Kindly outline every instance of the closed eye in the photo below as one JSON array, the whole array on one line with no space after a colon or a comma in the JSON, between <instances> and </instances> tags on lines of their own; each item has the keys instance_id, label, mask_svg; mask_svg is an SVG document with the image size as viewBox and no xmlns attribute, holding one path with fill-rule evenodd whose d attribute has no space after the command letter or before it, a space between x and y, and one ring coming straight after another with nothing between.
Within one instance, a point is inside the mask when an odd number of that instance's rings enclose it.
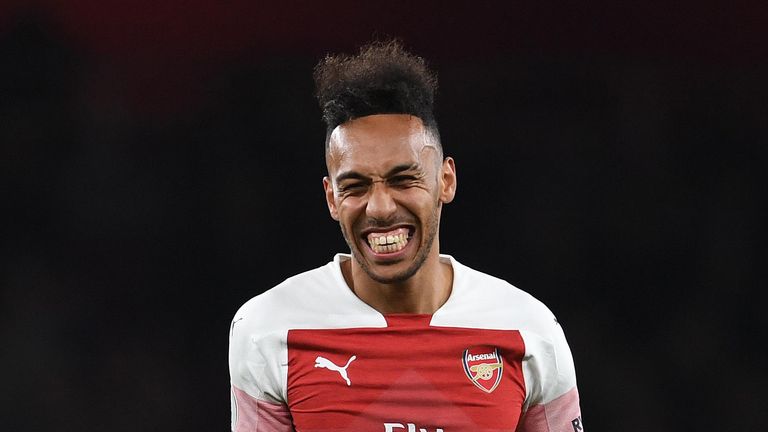
<instances>
[{"instance_id":1,"label":"closed eye","mask_svg":"<svg viewBox=\"0 0 768 432\"><path fill-rule=\"evenodd\" d=\"M341 194L350 195L362 194L366 191L369 185L369 182L365 182L359 181L361 182L344 183L346 184L339 185L339 191Z\"/></svg>"},{"instance_id":2,"label":"closed eye","mask_svg":"<svg viewBox=\"0 0 768 432\"><path fill-rule=\"evenodd\" d=\"M391 178L386 181L390 186L397 187L407 187L411 186L415 183L418 182L419 178L413 175L399 175Z\"/></svg>"}]
</instances>

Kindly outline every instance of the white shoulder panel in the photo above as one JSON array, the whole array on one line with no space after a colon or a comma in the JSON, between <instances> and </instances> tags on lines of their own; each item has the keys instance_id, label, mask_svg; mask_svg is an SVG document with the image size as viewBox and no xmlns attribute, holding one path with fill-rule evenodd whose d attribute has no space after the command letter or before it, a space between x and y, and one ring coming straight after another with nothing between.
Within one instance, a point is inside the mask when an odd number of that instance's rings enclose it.
<instances>
[{"instance_id":1,"label":"white shoulder panel","mask_svg":"<svg viewBox=\"0 0 768 432\"><path fill-rule=\"evenodd\" d=\"M286 403L287 362L287 334L290 329L377 327L387 327L383 316L355 296L346 284L340 270L339 263L350 257L340 254L325 266L291 277L282 283L245 303L234 316L230 332L229 364L232 384L255 398L276 403Z\"/></svg>"},{"instance_id":2,"label":"white shoulder panel","mask_svg":"<svg viewBox=\"0 0 768 432\"><path fill-rule=\"evenodd\" d=\"M431 324L435 326L448 326L505 330L530 330L544 335L551 332L555 323L555 317L546 306L534 297L503 280L475 270L461 264L451 257L443 255L443 259L449 259L454 269L454 280L452 292L447 302L434 314Z\"/></svg>"}]
</instances>

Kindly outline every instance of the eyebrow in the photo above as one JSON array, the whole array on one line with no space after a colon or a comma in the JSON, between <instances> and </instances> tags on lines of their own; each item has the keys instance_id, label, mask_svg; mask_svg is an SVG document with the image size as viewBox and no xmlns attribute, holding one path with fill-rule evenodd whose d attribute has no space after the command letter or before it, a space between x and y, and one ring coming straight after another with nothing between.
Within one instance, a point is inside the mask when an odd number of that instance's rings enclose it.
<instances>
[{"instance_id":1,"label":"eyebrow","mask_svg":"<svg viewBox=\"0 0 768 432\"><path fill-rule=\"evenodd\" d=\"M394 167L387 172L383 177L388 178L402 172L416 170L420 169L419 163L413 163L411 164L401 164ZM369 178L369 177L355 171L347 171L340 174L336 176L336 182L339 183L343 181L348 179L365 180Z\"/></svg>"}]
</instances>

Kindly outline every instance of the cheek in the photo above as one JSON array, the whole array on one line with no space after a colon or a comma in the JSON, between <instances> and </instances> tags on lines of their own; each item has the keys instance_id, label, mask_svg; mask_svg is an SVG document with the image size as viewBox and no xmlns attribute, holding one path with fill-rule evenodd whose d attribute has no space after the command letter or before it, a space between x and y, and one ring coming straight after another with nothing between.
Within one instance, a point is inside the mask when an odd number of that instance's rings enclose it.
<instances>
[{"instance_id":1,"label":"cheek","mask_svg":"<svg viewBox=\"0 0 768 432\"><path fill-rule=\"evenodd\" d=\"M340 198L337 202L336 209L337 207L337 215L340 220L345 220L355 219L360 212L364 209L364 201L360 199L353 197L349 197L345 198Z\"/></svg>"},{"instance_id":2,"label":"cheek","mask_svg":"<svg viewBox=\"0 0 768 432\"><path fill-rule=\"evenodd\" d=\"M435 206L439 201L439 193L434 189L428 189L424 188L424 189L413 190L411 194L403 199L402 202L405 206L413 211L417 211L421 213L430 213Z\"/></svg>"}]
</instances>

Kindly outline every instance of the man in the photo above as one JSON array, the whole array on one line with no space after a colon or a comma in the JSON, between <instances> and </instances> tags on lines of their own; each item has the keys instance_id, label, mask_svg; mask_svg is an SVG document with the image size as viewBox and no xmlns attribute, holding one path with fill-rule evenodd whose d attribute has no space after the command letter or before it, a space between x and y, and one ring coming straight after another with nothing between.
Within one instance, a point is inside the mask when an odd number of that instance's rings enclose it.
<instances>
[{"instance_id":1,"label":"man","mask_svg":"<svg viewBox=\"0 0 768 432\"><path fill-rule=\"evenodd\" d=\"M549 310L534 298L506 282L468 268L451 257L439 253L439 224L443 205L453 200L457 183L454 160L443 155L432 103L436 81L422 59L405 52L396 42L370 44L353 57L327 57L315 70L319 101L327 124L325 195L331 217L338 222L352 254L338 254L329 264L293 277L247 302L235 315L230 334L230 364L233 412L233 431L334 431L473 432L477 431L580 432L582 428L573 361L561 328Z\"/></svg>"}]
</instances>

